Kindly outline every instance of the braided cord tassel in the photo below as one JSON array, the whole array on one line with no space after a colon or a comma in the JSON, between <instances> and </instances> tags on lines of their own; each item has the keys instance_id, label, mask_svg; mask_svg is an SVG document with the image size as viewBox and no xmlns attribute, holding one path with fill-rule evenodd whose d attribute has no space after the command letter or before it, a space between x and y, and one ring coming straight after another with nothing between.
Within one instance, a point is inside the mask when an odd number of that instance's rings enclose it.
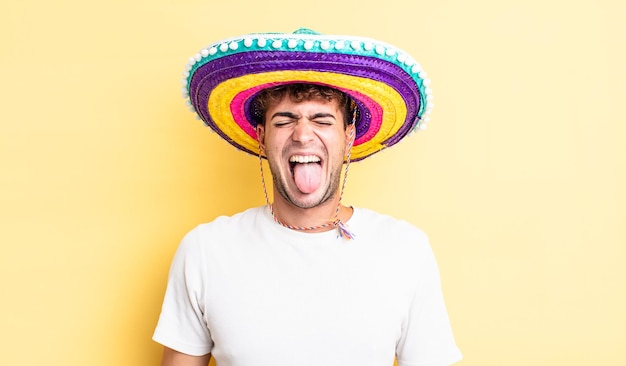
<instances>
[{"instance_id":1,"label":"braided cord tassel","mask_svg":"<svg viewBox=\"0 0 626 366\"><path fill-rule=\"evenodd\" d=\"M338 236L350 240L355 240L355 235L348 229L346 224L341 221L338 217L339 208L342 200L348 175L349 168L351 161L351 153L352 143L355 132L355 127L352 131L350 137L351 141L349 145L346 159L346 163L343 180L340 193L339 202L336 213L336 223L338 232ZM353 113L353 118L352 125L355 126L356 114L356 107Z\"/></svg>"}]
</instances>

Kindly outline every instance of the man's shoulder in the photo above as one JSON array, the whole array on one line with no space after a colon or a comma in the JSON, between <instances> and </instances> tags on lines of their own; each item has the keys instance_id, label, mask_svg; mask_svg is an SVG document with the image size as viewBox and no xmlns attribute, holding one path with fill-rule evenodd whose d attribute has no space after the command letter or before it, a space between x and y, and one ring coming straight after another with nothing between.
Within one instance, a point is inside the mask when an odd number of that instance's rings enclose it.
<instances>
[{"instance_id":1,"label":"man's shoulder","mask_svg":"<svg viewBox=\"0 0 626 366\"><path fill-rule=\"evenodd\" d=\"M211 221L199 224L194 230L201 230L214 228L219 227L225 227L231 225L236 225L250 221L254 221L260 219L264 215L264 211L266 208L266 206L260 206L247 209L243 211L230 215L221 215L217 217Z\"/></svg>"},{"instance_id":2,"label":"man's shoulder","mask_svg":"<svg viewBox=\"0 0 626 366\"><path fill-rule=\"evenodd\" d=\"M408 270L418 270L422 266L417 264L429 260L432 256L432 251L429 239L425 232L408 221L368 209L355 209L355 219L354 226L350 225L356 237L355 242L374 251L383 262L394 263L400 268Z\"/></svg>"},{"instance_id":3,"label":"man's shoulder","mask_svg":"<svg viewBox=\"0 0 626 366\"><path fill-rule=\"evenodd\" d=\"M258 225L262 224L262 220L267 220L266 206L260 206L258 207L250 208L232 215L222 215L209 222L199 224L188 233L187 236L199 239L210 237L214 237L222 235L234 235L245 232Z\"/></svg>"},{"instance_id":4,"label":"man's shoulder","mask_svg":"<svg viewBox=\"0 0 626 366\"><path fill-rule=\"evenodd\" d=\"M362 229L375 231L379 230L383 230L388 233L395 231L419 237L427 238L425 233L418 227L405 220L397 218L388 214L381 213L367 208L355 207L355 217L354 224L360 226Z\"/></svg>"}]
</instances>

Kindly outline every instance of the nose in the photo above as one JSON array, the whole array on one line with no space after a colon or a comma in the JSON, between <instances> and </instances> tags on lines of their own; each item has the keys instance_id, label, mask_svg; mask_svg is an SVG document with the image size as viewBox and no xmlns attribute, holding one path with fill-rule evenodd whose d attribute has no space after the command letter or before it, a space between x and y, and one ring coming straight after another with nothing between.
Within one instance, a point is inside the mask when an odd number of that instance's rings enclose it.
<instances>
[{"instance_id":1,"label":"nose","mask_svg":"<svg viewBox=\"0 0 626 366\"><path fill-rule=\"evenodd\" d=\"M311 122L303 118L297 122L294 128L292 136L292 140L305 144L310 141L314 139L314 130Z\"/></svg>"}]
</instances>

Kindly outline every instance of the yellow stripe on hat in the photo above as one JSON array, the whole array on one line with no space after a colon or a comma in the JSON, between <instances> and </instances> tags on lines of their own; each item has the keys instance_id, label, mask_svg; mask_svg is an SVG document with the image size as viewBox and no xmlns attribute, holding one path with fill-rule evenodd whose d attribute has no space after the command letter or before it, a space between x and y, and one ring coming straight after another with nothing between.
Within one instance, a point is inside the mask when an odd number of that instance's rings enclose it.
<instances>
[{"instance_id":1,"label":"yellow stripe on hat","mask_svg":"<svg viewBox=\"0 0 626 366\"><path fill-rule=\"evenodd\" d=\"M261 84L272 83L301 82L319 83L349 92L351 90L364 94L379 104L383 111L382 116L382 123L379 132L369 140L352 148L352 158L357 160L385 148L384 141L396 134L405 122L407 111L404 100L398 92L384 83L365 78L329 72L307 71L276 71L270 72L245 75L227 80L215 87L210 94L208 101L208 109L212 119L220 130L231 139L250 151L258 151L258 142L241 129L235 121L230 110L230 103L238 93Z\"/></svg>"}]
</instances>

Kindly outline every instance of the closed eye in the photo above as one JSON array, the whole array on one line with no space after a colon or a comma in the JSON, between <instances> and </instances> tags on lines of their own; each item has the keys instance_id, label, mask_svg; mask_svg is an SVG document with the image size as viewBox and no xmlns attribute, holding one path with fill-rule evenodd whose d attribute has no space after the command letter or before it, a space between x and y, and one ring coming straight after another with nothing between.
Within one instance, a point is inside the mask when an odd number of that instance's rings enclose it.
<instances>
[{"instance_id":1,"label":"closed eye","mask_svg":"<svg viewBox=\"0 0 626 366\"><path fill-rule=\"evenodd\" d=\"M273 114L271 118L272 124L277 127L286 126L296 121L300 118L299 116L293 113L289 112L278 112L274 114Z\"/></svg>"},{"instance_id":2,"label":"closed eye","mask_svg":"<svg viewBox=\"0 0 626 366\"><path fill-rule=\"evenodd\" d=\"M293 120L280 120L278 121L273 121L272 124L277 127L282 127L287 126L293 123L295 121Z\"/></svg>"},{"instance_id":3,"label":"closed eye","mask_svg":"<svg viewBox=\"0 0 626 366\"><path fill-rule=\"evenodd\" d=\"M336 120L335 116L329 113L317 113L313 115L308 118L316 123L316 124L321 125L331 125L335 124Z\"/></svg>"},{"instance_id":4,"label":"closed eye","mask_svg":"<svg viewBox=\"0 0 626 366\"><path fill-rule=\"evenodd\" d=\"M319 125L329 126L334 124L334 121L332 120L321 120L317 119L319 120L314 120L315 123Z\"/></svg>"}]
</instances>

